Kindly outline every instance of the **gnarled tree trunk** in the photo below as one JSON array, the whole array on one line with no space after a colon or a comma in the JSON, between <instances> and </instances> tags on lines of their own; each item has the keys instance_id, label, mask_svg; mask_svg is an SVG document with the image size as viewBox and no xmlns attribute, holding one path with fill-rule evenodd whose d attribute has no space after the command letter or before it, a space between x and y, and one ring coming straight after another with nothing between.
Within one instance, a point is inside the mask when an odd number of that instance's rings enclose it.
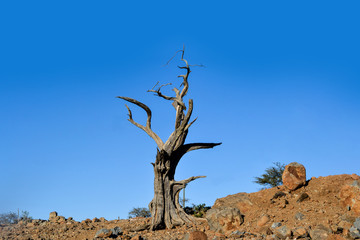
<instances>
[{"instance_id":1,"label":"gnarled tree trunk","mask_svg":"<svg viewBox=\"0 0 360 240\"><path fill-rule=\"evenodd\" d=\"M183 100L184 96L188 93L188 77L190 73L190 66L184 58L184 49L177 52L182 52L181 59L186 65L178 68L186 70L186 74L180 75L183 79L180 89L174 88L175 96L171 97L162 94L161 88L169 84L161 85L158 89L154 90L157 84L149 91L162 98L168 100L173 101L173 105L176 111L175 126L175 130L169 137L165 143L161 139L151 128L151 118L152 116L150 108L144 104L134 99L126 97L118 97L140 107L146 111L147 115L147 121L145 126L133 121L131 109L127 105L129 120L131 123L145 131L148 135L154 139L158 147L155 163L152 163L154 170L154 197L149 206L152 217L151 230L170 228L181 225L185 223L192 222L192 217L187 215L179 203L179 193L188 183L194 180L206 176L199 176L193 177L180 181L174 179L176 168L182 156L188 152L193 150L211 148L222 143L195 143L185 144L185 140L190 126L194 123L196 119L190 122L193 106L193 100L189 99L188 110Z\"/></svg>"}]
</instances>

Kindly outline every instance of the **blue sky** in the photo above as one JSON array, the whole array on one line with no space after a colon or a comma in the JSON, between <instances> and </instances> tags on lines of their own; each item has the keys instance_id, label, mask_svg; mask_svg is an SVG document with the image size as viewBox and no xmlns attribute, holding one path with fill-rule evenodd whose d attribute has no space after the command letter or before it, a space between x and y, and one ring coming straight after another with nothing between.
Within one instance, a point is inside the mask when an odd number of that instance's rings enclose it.
<instances>
[{"instance_id":1,"label":"blue sky","mask_svg":"<svg viewBox=\"0 0 360 240\"><path fill-rule=\"evenodd\" d=\"M173 127L174 113L171 104L146 92L157 82L179 84L177 62L164 66L177 50L186 45L186 57L191 64L205 64L205 68L194 67L189 81L190 85L188 96L194 99L194 116L199 118L189 131L188 142L223 142L213 150L200 150L187 154L179 164L176 176L178 180L199 175L208 176L189 184L186 193L191 203L212 205L217 198L240 192L253 192L261 188L252 181L274 162L288 163L296 161L305 165L308 177L360 172L360 88L359 1L238 1L71 1L2 1L0 5L0 137L0 212L27 210L35 218L47 219L50 211L58 211L61 215L79 220L96 217L104 217L108 219L125 218L133 207L146 207L153 195L153 173L151 164L156 154L156 145L150 137L127 121L127 113L124 102L114 96L128 96L144 102L153 109L153 130L166 140ZM134 106L133 110L135 121L144 122L146 115Z\"/></svg>"}]
</instances>

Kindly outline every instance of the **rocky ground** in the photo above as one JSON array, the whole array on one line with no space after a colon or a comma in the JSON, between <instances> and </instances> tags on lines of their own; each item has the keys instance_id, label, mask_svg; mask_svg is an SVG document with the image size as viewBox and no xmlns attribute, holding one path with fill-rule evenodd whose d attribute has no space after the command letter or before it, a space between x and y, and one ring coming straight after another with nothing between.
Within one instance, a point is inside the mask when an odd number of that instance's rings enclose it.
<instances>
[{"instance_id":1,"label":"rocky ground","mask_svg":"<svg viewBox=\"0 0 360 240\"><path fill-rule=\"evenodd\" d=\"M51 213L49 220L33 220L27 223L23 222L9 226L0 226L0 239L95 239L145 239L149 240L154 239L178 240L183 239L209 239L213 240L228 239L350 239L360 238L360 177L355 174L349 175L345 174L325 177L312 178L296 187L289 187L285 185L248 194L240 193L217 199L212 209L208 211L207 218L198 218L194 224L184 226L169 230L152 231L148 230L150 218L138 218L123 220L116 220L108 221L103 218L89 219L79 222L59 216L55 213Z\"/></svg>"}]
</instances>

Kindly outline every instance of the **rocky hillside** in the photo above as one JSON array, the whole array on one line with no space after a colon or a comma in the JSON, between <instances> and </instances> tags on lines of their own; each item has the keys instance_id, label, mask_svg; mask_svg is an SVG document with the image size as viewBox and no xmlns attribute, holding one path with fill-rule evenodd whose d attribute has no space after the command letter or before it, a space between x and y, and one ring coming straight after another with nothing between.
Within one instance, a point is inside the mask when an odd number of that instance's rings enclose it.
<instances>
[{"instance_id":1,"label":"rocky hillside","mask_svg":"<svg viewBox=\"0 0 360 240\"><path fill-rule=\"evenodd\" d=\"M54 212L50 214L49 220L34 220L28 223L22 222L15 225L0 227L0 239L134 239L164 239L168 240L183 239L212 239L216 240L225 239L354 239L360 238L360 178L357 174L348 175L348 174L314 178L305 181L305 171L300 164L286 167L283 177L284 185L277 187L253 193L240 193L217 199L212 209L208 211L206 218L199 218L191 225L184 226L169 230L154 231L148 231L150 219L140 218L108 221L103 218L90 220L90 219L79 222L59 216Z\"/></svg>"}]
</instances>

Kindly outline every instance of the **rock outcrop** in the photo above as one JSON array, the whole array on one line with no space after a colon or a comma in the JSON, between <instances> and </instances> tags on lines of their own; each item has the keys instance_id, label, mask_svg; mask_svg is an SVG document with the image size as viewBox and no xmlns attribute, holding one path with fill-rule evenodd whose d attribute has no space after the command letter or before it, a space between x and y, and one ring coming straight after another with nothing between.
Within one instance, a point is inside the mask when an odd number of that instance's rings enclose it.
<instances>
[{"instance_id":1,"label":"rock outcrop","mask_svg":"<svg viewBox=\"0 0 360 240\"><path fill-rule=\"evenodd\" d=\"M340 200L342 203L344 207L348 208L348 210L352 211L358 216L360 216L360 180L355 180L350 184L348 184L342 187L340 193Z\"/></svg>"}]
</instances>

